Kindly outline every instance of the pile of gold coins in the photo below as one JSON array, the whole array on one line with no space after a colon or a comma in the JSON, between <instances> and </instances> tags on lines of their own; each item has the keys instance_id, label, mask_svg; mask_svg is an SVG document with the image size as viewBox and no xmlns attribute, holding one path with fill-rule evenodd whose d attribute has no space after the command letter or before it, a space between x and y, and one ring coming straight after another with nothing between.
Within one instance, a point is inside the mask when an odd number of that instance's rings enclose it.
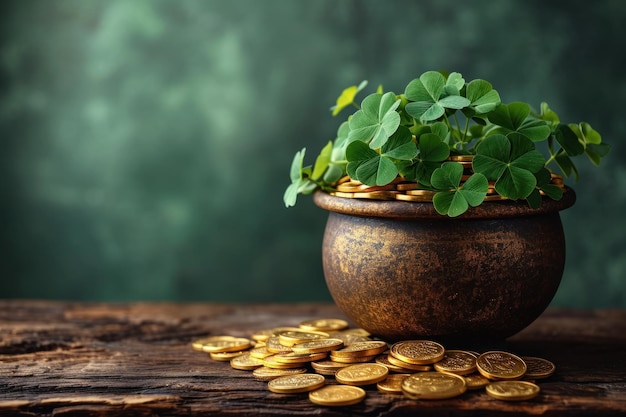
<instances>
[{"instance_id":1,"label":"pile of gold coins","mask_svg":"<svg viewBox=\"0 0 626 417\"><path fill-rule=\"evenodd\" d=\"M364 329L350 328L344 319L315 319L300 323L299 327L280 327L257 331L249 338L226 336L213 336L197 340L191 345L195 350L208 352L212 360L229 362L233 369L250 371L257 380L266 381L269 390L275 393L308 393L309 400L315 404L329 406L345 406L360 403L367 394L362 387L375 385L383 393L402 394L406 397L420 400L453 398L469 390L485 389L488 395L499 400L513 401L528 400L538 395L541 389L533 381L551 376L555 371L555 365L546 359L531 357L522 357L503 351L478 352L459 350L447 350L439 343L427 340L410 340L389 344L384 341L373 339Z\"/></svg>"},{"instance_id":2,"label":"pile of gold coins","mask_svg":"<svg viewBox=\"0 0 626 417\"><path fill-rule=\"evenodd\" d=\"M381 186L369 186L352 179L348 176L343 176L335 185L335 190L328 194L345 198L369 199L380 200L398 200L416 202L431 202L436 191L429 190L422 187L415 181L408 181L399 176L389 184ZM449 160L461 164L464 168L464 173L462 177L460 186L473 174L472 165L473 155L455 155L450 157ZM495 191L495 181L489 181L488 191L484 201L489 201L506 200L507 198L500 195ZM550 183L559 187L564 190L564 186L563 177L557 174L552 173Z\"/></svg>"}]
</instances>

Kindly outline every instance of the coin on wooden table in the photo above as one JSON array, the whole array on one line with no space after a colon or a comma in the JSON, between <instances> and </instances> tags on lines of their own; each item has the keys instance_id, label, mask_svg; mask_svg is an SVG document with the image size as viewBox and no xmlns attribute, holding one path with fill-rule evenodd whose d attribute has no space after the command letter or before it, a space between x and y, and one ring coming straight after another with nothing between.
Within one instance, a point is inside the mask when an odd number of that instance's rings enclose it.
<instances>
[{"instance_id":1,"label":"coin on wooden table","mask_svg":"<svg viewBox=\"0 0 626 417\"><path fill-rule=\"evenodd\" d=\"M325 385L325 379L322 375L310 373L303 373L305 374L300 374L284 376L273 379L268 383L268 389L273 392L278 393L301 393L317 389Z\"/></svg>"},{"instance_id":2,"label":"coin on wooden table","mask_svg":"<svg viewBox=\"0 0 626 417\"><path fill-rule=\"evenodd\" d=\"M382 365L387 367L391 372L397 372L402 373L410 371L410 369L408 368L404 368L404 367L393 364L389 361L388 356L387 354L383 354L375 357L375 362ZM430 367L426 367L429 369L422 369L422 371L425 370L430 370Z\"/></svg>"},{"instance_id":3,"label":"coin on wooden table","mask_svg":"<svg viewBox=\"0 0 626 417\"><path fill-rule=\"evenodd\" d=\"M386 378L389 373L388 369L383 365L372 363L366 363L364 364L356 364L341 369L334 375L337 381L342 384L358 386L374 384Z\"/></svg>"},{"instance_id":4,"label":"coin on wooden table","mask_svg":"<svg viewBox=\"0 0 626 417\"><path fill-rule=\"evenodd\" d=\"M356 404L360 402L366 397L366 391L359 387L346 385L328 385L313 391L309 392L309 400L317 405L330 406L347 406Z\"/></svg>"},{"instance_id":5,"label":"coin on wooden table","mask_svg":"<svg viewBox=\"0 0 626 417\"><path fill-rule=\"evenodd\" d=\"M244 354L236 357L230 360L230 364L232 368L242 370L253 370L263 365L263 362L259 359L251 357L249 353Z\"/></svg>"},{"instance_id":6,"label":"coin on wooden table","mask_svg":"<svg viewBox=\"0 0 626 417\"><path fill-rule=\"evenodd\" d=\"M192 345L192 347L197 350L201 350L208 353L215 352L229 352L245 350L251 348L253 343L250 339L230 336L214 336L197 340Z\"/></svg>"},{"instance_id":7,"label":"coin on wooden table","mask_svg":"<svg viewBox=\"0 0 626 417\"><path fill-rule=\"evenodd\" d=\"M267 346L263 346L259 347L256 347L250 350L249 352L252 357L259 359L270 356L276 354L275 352L270 352L267 348Z\"/></svg>"},{"instance_id":8,"label":"coin on wooden table","mask_svg":"<svg viewBox=\"0 0 626 417\"><path fill-rule=\"evenodd\" d=\"M507 401L521 401L531 399L537 396L541 390L536 384L526 381L495 381L486 386L486 390L487 394L494 398Z\"/></svg>"},{"instance_id":9,"label":"coin on wooden table","mask_svg":"<svg viewBox=\"0 0 626 417\"><path fill-rule=\"evenodd\" d=\"M476 363L478 371L487 378L493 380L514 380L523 377L527 369L526 363L519 357L511 353L500 351L490 351L482 354L477 358Z\"/></svg>"},{"instance_id":10,"label":"coin on wooden table","mask_svg":"<svg viewBox=\"0 0 626 417\"><path fill-rule=\"evenodd\" d=\"M340 349L344 347L344 343L341 339L331 338L324 339L318 339L313 341L294 344L291 348L294 353L310 353L329 352L335 350Z\"/></svg>"},{"instance_id":11,"label":"coin on wooden table","mask_svg":"<svg viewBox=\"0 0 626 417\"><path fill-rule=\"evenodd\" d=\"M460 375L465 375L470 374L476 371L476 357L472 354L468 352L460 350L446 350L442 359L433 365L436 370L442 372L448 372Z\"/></svg>"},{"instance_id":12,"label":"coin on wooden table","mask_svg":"<svg viewBox=\"0 0 626 417\"><path fill-rule=\"evenodd\" d=\"M412 364L398 359L391 355L387 355L387 361L393 365L402 368L404 372L411 371L415 372L419 372L432 371L432 367L429 365Z\"/></svg>"},{"instance_id":13,"label":"coin on wooden table","mask_svg":"<svg viewBox=\"0 0 626 417\"><path fill-rule=\"evenodd\" d=\"M377 389L382 392L389 393L403 393L401 388L402 382L411 374L402 374L399 373L395 374L389 374L386 379L377 383Z\"/></svg>"},{"instance_id":14,"label":"coin on wooden table","mask_svg":"<svg viewBox=\"0 0 626 417\"><path fill-rule=\"evenodd\" d=\"M298 368L284 369L279 369L271 368L264 366L254 369L253 374L256 380L265 381L269 381L278 377L285 376L289 375L302 374L307 372L307 368L302 367Z\"/></svg>"},{"instance_id":15,"label":"coin on wooden table","mask_svg":"<svg viewBox=\"0 0 626 417\"><path fill-rule=\"evenodd\" d=\"M298 331L300 328L294 327L282 326L284 327L277 327L268 329L264 329L256 331L250 337L256 341L265 342L269 337L276 336L281 332L290 331Z\"/></svg>"},{"instance_id":16,"label":"coin on wooden table","mask_svg":"<svg viewBox=\"0 0 626 417\"><path fill-rule=\"evenodd\" d=\"M209 355L212 360L218 361L227 362L234 358L243 354L247 352L245 351L239 351L235 352L210 352Z\"/></svg>"},{"instance_id":17,"label":"coin on wooden table","mask_svg":"<svg viewBox=\"0 0 626 417\"><path fill-rule=\"evenodd\" d=\"M463 394L466 390L465 379L461 376L453 374L437 372L423 372L410 375L402 383L401 387L403 392L408 398L415 399L445 399L455 397Z\"/></svg>"},{"instance_id":18,"label":"coin on wooden table","mask_svg":"<svg viewBox=\"0 0 626 417\"><path fill-rule=\"evenodd\" d=\"M300 328L307 331L320 331L324 332L333 331L337 331L346 329L349 325L347 321L341 319L333 318L329 318L327 319L313 319L304 321L299 324Z\"/></svg>"},{"instance_id":19,"label":"coin on wooden table","mask_svg":"<svg viewBox=\"0 0 626 417\"><path fill-rule=\"evenodd\" d=\"M467 389L470 390L480 389L486 387L490 382L488 379L479 373L472 373L474 374L465 375L463 376L465 380Z\"/></svg>"},{"instance_id":20,"label":"coin on wooden table","mask_svg":"<svg viewBox=\"0 0 626 417\"><path fill-rule=\"evenodd\" d=\"M286 332L281 332L278 336L279 341L281 345L287 346L291 346L298 343L301 343L324 338L329 338L328 333L315 331L288 331Z\"/></svg>"},{"instance_id":21,"label":"coin on wooden table","mask_svg":"<svg viewBox=\"0 0 626 417\"><path fill-rule=\"evenodd\" d=\"M322 361L317 361L311 362L311 365L316 372L325 375L332 375L334 376L337 371L345 367L350 366L350 364L340 363L334 361L328 360L324 360Z\"/></svg>"},{"instance_id":22,"label":"coin on wooden table","mask_svg":"<svg viewBox=\"0 0 626 417\"><path fill-rule=\"evenodd\" d=\"M536 357L527 357L525 356L520 358L526 363L527 369L524 378L535 379L540 379L547 378L553 375L556 369L554 363L545 359Z\"/></svg>"},{"instance_id":23,"label":"coin on wooden table","mask_svg":"<svg viewBox=\"0 0 626 417\"><path fill-rule=\"evenodd\" d=\"M387 350L387 343L383 341L366 341L362 342L356 342L349 345L341 349L330 352L332 357L353 357L374 356L382 353Z\"/></svg>"},{"instance_id":24,"label":"coin on wooden table","mask_svg":"<svg viewBox=\"0 0 626 417\"><path fill-rule=\"evenodd\" d=\"M335 362L347 364L356 364L360 363L373 362L375 359L377 355L367 356L344 357L337 357L333 356L331 351L330 359Z\"/></svg>"},{"instance_id":25,"label":"coin on wooden table","mask_svg":"<svg viewBox=\"0 0 626 417\"><path fill-rule=\"evenodd\" d=\"M290 352L288 353L282 353L276 354L272 357L276 362L285 363L300 363L300 364L312 362L317 360L321 360L326 358L328 354L326 352L310 353L301 354L294 352Z\"/></svg>"},{"instance_id":26,"label":"coin on wooden table","mask_svg":"<svg viewBox=\"0 0 626 417\"><path fill-rule=\"evenodd\" d=\"M269 338L268 338L266 342L266 348L269 352L276 353L283 353L292 352L291 348L280 343L279 337L277 336L273 336Z\"/></svg>"},{"instance_id":27,"label":"coin on wooden table","mask_svg":"<svg viewBox=\"0 0 626 417\"><path fill-rule=\"evenodd\" d=\"M436 342L427 340L411 340L394 343L390 349L390 355L404 362L415 364L431 364L439 361L443 358L445 350L442 345Z\"/></svg>"},{"instance_id":28,"label":"coin on wooden table","mask_svg":"<svg viewBox=\"0 0 626 417\"><path fill-rule=\"evenodd\" d=\"M286 369L302 367L303 363L298 362L292 363L280 362L274 359L276 355L272 355L262 359L258 359L264 366L276 369Z\"/></svg>"}]
</instances>

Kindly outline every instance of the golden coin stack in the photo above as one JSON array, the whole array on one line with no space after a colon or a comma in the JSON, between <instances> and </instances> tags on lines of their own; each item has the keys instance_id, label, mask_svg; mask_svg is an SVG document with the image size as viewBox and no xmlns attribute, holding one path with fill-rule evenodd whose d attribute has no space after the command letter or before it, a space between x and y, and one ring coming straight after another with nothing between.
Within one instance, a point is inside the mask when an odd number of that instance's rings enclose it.
<instances>
[{"instance_id":1,"label":"golden coin stack","mask_svg":"<svg viewBox=\"0 0 626 417\"><path fill-rule=\"evenodd\" d=\"M275 393L307 393L312 403L328 406L344 406L356 404L365 398L366 390L361 387L375 386L381 393L402 394L408 398L420 400L453 398L471 390L483 389L492 398L507 401L520 401L534 398L541 391L534 381L552 376L556 370L554 364L546 359L534 357L521 357L505 351L478 352L461 350L446 350L443 345L431 340L407 340L390 344L372 337L364 329L350 328L346 320L330 318L303 321L298 327L279 327L257 331L249 337L215 336L199 339L192 343L193 349L208 353L214 361L228 361L233 369L251 371L255 379L267 382L269 390ZM329 385L326 377L333 379Z\"/></svg>"},{"instance_id":2,"label":"golden coin stack","mask_svg":"<svg viewBox=\"0 0 626 417\"><path fill-rule=\"evenodd\" d=\"M334 186L335 191L330 192L331 195L346 198L383 200L397 200L415 202L431 202L436 191L430 190L424 187L415 181L408 181L401 177L397 177L393 182L383 186L368 186L359 181L351 179L349 176L343 176ZM460 186L470 177L473 172L472 165L473 155L454 155L449 157L449 161L457 162L463 166L464 170ZM485 201L507 200L507 198L502 196L495 191L495 181L489 181L488 189ZM565 186L563 181L563 177L557 174L551 173L551 179L550 184L555 185L565 191ZM543 195L544 191L539 191Z\"/></svg>"}]
</instances>

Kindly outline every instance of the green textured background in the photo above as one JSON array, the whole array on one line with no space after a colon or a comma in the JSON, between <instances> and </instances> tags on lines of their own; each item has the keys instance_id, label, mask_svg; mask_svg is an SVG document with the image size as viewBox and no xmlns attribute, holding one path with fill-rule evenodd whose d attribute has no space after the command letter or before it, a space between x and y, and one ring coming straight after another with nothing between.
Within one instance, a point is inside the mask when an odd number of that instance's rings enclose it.
<instances>
[{"instance_id":1,"label":"green textured background","mask_svg":"<svg viewBox=\"0 0 626 417\"><path fill-rule=\"evenodd\" d=\"M563 213L568 249L567 271L553 304L563 306L626 306L626 261L625 244L626 172L624 139L626 99L624 56L626 49L626 1L458 1L240 0L218 1L20 1L0 2L0 161L1 221L0 298L20 297L89 300L192 300L247 301L330 300L321 272L320 246L326 214L304 197L294 209L284 209L282 199L292 155L304 145L311 156L334 135L340 120L331 118L328 109L343 88L365 79L397 92L410 80L430 68L459 71L468 79L490 79L505 101L547 102L567 121L589 120L614 147L601 170L582 161L577 205Z\"/></svg>"}]
</instances>

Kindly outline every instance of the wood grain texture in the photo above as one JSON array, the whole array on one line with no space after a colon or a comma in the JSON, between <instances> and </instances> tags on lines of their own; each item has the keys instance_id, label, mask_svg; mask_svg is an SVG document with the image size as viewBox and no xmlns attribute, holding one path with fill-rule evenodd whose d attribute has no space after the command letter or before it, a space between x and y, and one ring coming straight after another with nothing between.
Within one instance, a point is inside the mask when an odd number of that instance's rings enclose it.
<instances>
[{"instance_id":1,"label":"wood grain texture","mask_svg":"<svg viewBox=\"0 0 626 417\"><path fill-rule=\"evenodd\" d=\"M474 415L626 415L626 310L581 311L575 310L549 310L524 331L498 346L484 346L475 348L502 348L521 355L545 357L556 363L558 372L552 377L538 382L543 392L533 400L517 403L507 403L490 398L483 391L467 393L455 399L436 401L413 401L402 396L379 393L374 387L367 387L367 399L362 403L351 407L331 408L317 406L309 402L306 394L276 394L269 391L264 382L254 380L250 372L234 370L226 363L211 361L206 354L192 350L190 343L201 336L224 334L248 337L253 330L282 325L295 325L304 320L317 317L344 317L334 305L318 304L274 304L252 305L153 303L107 304L14 300L0 302L0 416L53 416L156 415L179 416L203 415L288 416L313 415L321 416Z\"/></svg>"}]
</instances>

